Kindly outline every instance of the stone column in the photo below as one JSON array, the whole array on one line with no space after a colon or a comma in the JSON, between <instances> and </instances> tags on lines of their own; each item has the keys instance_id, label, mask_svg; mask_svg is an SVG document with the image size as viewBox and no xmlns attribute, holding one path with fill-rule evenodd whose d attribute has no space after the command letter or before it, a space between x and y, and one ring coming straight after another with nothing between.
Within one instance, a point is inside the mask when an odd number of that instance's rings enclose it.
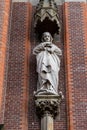
<instances>
[{"instance_id":1,"label":"stone column","mask_svg":"<svg viewBox=\"0 0 87 130\"><path fill-rule=\"evenodd\" d=\"M44 115L41 119L41 130L53 130L53 117L49 114L48 113L44 114Z\"/></svg>"}]
</instances>

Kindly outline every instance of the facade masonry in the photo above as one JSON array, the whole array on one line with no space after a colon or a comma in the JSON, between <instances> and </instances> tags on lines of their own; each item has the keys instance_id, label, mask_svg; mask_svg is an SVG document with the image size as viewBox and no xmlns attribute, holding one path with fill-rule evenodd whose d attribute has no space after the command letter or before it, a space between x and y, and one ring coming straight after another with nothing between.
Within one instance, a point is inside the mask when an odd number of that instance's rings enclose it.
<instances>
[{"instance_id":1,"label":"facade masonry","mask_svg":"<svg viewBox=\"0 0 87 130\"><path fill-rule=\"evenodd\" d=\"M34 96L34 92L37 88L37 80L36 63L36 59L34 55L33 56L33 51L34 47L38 45L39 41L38 37L36 32L35 34L34 21L35 23L34 15L36 11L36 7L40 0L0 0L0 130L41 130L41 126L40 121L36 113L36 109ZM55 0L57 5L58 13L60 24L60 34L55 34L53 38L53 42L62 50L61 63L59 75L59 90L63 92L64 97L61 103L59 116L54 119L54 130L87 130L87 4L85 0L64 0L66 1Z\"/></svg>"}]
</instances>

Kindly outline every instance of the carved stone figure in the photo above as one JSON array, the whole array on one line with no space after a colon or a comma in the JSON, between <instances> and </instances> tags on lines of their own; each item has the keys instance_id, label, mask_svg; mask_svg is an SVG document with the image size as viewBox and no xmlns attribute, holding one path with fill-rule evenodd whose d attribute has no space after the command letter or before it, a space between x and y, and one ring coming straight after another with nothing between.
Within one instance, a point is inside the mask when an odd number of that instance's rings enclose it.
<instances>
[{"instance_id":1,"label":"carved stone figure","mask_svg":"<svg viewBox=\"0 0 87 130\"><path fill-rule=\"evenodd\" d=\"M45 32L44 34L43 32L42 38L42 42L34 48L33 53L34 54L36 55L37 63L38 80L37 87L37 92L35 94L41 95L46 94L58 94L59 77L60 63L60 61L59 56L63 54L62 53L60 49L55 45L52 42L53 39L52 38L51 34L49 32Z\"/></svg>"}]
</instances>

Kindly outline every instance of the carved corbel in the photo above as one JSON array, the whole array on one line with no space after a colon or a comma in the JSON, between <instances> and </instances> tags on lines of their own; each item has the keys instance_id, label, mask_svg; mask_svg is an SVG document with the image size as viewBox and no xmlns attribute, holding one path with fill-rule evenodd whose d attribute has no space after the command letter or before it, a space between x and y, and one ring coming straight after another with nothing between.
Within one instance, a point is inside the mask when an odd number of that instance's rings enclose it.
<instances>
[{"instance_id":1,"label":"carved corbel","mask_svg":"<svg viewBox=\"0 0 87 130\"><path fill-rule=\"evenodd\" d=\"M58 115L60 114L60 105L63 98L62 95L35 95L35 102L37 115L41 118L45 115L48 114L52 116L54 118Z\"/></svg>"}]
</instances>

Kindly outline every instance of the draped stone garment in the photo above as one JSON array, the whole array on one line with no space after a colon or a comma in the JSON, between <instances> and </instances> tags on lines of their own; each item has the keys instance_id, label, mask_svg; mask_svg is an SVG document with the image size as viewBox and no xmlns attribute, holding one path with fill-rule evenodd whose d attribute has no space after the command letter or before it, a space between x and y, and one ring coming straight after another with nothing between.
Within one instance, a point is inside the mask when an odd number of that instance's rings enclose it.
<instances>
[{"instance_id":1,"label":"draped stone garment","mask_svg":"<svg viewBox=\"0 0 87 130\"><path fill-rule=\"evenodd\" d=\"M58 89L59 77L58 73L60 69L60 62L59 55L61 55L62 54L60 49L56 46L53 44L49 42L45 42L40 44L34 48L33 52L36 56L37 61L37 65L38 79L37 92L40 92L41 90L41 93L44 93L44 91L50 92L56 94L57 94Z\"/></svg>"}]
</instances>

